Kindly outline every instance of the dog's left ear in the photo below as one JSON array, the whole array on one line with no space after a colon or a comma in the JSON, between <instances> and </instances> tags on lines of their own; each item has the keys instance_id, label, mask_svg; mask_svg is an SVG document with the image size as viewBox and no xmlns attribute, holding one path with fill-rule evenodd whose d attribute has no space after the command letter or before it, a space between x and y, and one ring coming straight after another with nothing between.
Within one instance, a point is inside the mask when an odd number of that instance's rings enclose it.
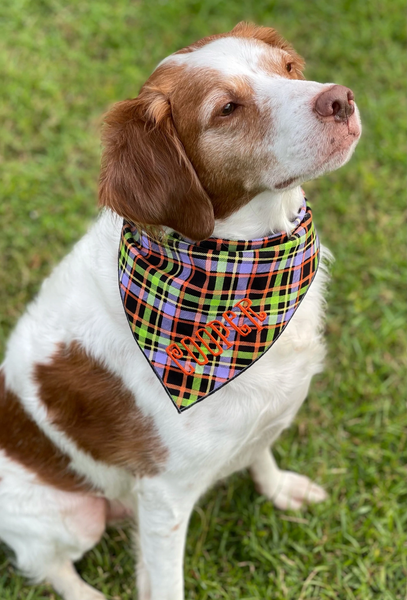
<instances>
[{"instance_id":1,"label":"dog's left ear","mask_svg":"<svg viewBox=\"0 0 407 600\"><path fill-rule=\"evenodd\" d=\"M206 239L212 234L214 227L214 215L212 203L204 190L179 138L173 122L169 103L165 96L157 89L146 85L136 99L117 103L106 116L102 140L104 147L100 180L99 195L100 205L110 208L128 220L141 225L168 226L194 241Z\"/></svg>"}]
</instances>

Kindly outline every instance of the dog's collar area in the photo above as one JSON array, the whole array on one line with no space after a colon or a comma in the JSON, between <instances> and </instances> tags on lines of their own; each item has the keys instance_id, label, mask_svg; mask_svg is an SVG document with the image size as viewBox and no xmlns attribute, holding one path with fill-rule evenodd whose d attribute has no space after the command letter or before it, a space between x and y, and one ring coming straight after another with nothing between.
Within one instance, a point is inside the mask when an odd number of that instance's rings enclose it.
<instances>
[{"instance_id":1,"label":"dog's collar area","mask_svg":"<svg viewBox=\"0 0 407 600\"><path fill-rule=\"evenodd\" d=\"M139 230L135 225L125 219L124 224L131 229L134 240L142 247L149 250L152 245L162 246L164 250L166 247L185 251L189 250L201 254L211 251L232 253L237 252L249 252L255 250L268 248L289 242L296 234L296 230L304 219L307 212L306 200L304 200L295 218L292 222L292 230L289 235L285 232L281 232L260 238L256 238L251 240L234 240L212 237L199 242L195 242L184 237L180 234L174 231L164 235L163 239L157 240L148 235L148 233Z\"/></svg>"},{"instance_id":2,"label":"dog's collar area","mask_svg":"<svg viewBox=\"0 0 407 600\"><path fill-rule=\"evenodd\" d=\"M311 210L305 200L289 234L283 233L248 241L240 240L235 241L212 238L196 243L187 240L173 232L160 242L139 231L130 223L124 221L121 235L119 255L119 284L124 310L135 340L179 412L201 401L245 371L271 347L285 329L312 283L319 264L319 242L312 218Z\"/></svg>"}]
</instances>

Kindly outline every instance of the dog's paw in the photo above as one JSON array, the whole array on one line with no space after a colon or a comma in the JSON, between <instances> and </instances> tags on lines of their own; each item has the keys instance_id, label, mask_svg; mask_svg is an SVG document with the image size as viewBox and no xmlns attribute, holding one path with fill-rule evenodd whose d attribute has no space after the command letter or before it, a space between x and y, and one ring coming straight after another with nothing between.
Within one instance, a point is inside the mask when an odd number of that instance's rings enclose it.
<instances>
[{"instance_id":1,"label":"dog's paw","mask_svg":"<svg viewBox=\"0 0 407 600\"><path fill-rule=\"evenodd\" d=\"M145 564L140 555L137 563L136 571L137 577L137 582L138 600L151 600L150 580ZM140 550L138 554L141 554Z\"/></svg>"},{"instance_id":2,"label":"dog's paw","mask_svg":"<svg viewBox=\"0 0 407 600\"><path fill-rule=\"evenodd\" d=\"M280 471L278 481L274 491L270 498L275 506L282 510L298 510L305 504L317 503L321 502L327 498L327 494L323 488L313 482L307 477L288 471Z\"/></svg>"},{"instance_id":3,"label":"dog's paw","mask_svg":"<svg viewBox=\"0 0 407 600\"><path fill-rule=\"evenodd\" d=\"M106 596L94 588L83 582L78 590L75 590L73 594L66 594L66 600L106 600Z\"/></svg>"}]
</instances>

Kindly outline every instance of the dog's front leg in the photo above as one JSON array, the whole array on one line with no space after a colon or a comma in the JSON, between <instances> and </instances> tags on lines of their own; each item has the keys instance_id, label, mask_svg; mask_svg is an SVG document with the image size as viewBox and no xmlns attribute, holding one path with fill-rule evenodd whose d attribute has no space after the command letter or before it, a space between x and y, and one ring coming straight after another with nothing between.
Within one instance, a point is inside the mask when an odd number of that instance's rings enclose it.
<instances>
[{"instance_id":1,"label":"dog's front leg","mask_svg":"<svg viewBox=\"0 0 407 600\"><path fill-rule=\"evenodd\" d=\"M255 483L257 490L263 495L270 499L277 508L284 510L290 509L293 510L299 509L303 504L310 503L317 503L326 499L327 495L323 488L312 482L309 478L290 471L280 470L269 448L267 447L258 453L250 468L250 473Z\"/></svg>"},{"instance_id":2,"label":"dog's front leg","mask_svg":"<svg viewBox=\"0 0 407 600\"><path fill-rule=\"evenodd\" d=\"M199 495L190 489L182 488L180 484L160 478L142 479L138 493L138 537L139 553L137 571L137 584L139 596L139 600L183 600L184 594L183 561L186 533L189 519L193 506Z\"/></svg>"}]
</instances>

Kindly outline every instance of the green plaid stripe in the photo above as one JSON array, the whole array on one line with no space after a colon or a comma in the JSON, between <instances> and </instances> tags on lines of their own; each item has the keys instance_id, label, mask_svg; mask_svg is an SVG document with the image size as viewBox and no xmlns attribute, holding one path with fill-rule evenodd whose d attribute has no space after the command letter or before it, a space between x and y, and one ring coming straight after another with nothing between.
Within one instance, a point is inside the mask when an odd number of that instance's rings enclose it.
<instances>
[{"instance_id":1,"label":"green plaid stripe","mask_svg":"<svg viewBox=\"0 0 407 600\"><path fill-rule=\"evenodd\" d=\"M195 244L185 240L175 233L170 235L160 244L124 220L119 253L119 286L125 312L135 339L179 412L191 406L215 391L240 374L268 350L285 328L309 288L319 264L319 240L313 223L311 209L304 203L290 236L280 234L257 240L245 241L231 241L212 238Z\"/></svg>"}]
</instances>

